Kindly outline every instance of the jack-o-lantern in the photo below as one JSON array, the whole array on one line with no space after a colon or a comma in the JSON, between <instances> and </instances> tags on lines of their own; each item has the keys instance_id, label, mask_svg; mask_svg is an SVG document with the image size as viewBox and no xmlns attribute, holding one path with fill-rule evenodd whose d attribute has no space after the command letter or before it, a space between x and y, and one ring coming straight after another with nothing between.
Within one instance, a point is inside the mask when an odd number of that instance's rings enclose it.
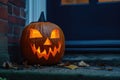
<instances>
[{"instance_id":1,"label":"jack-o-lantern","mask_svg":"<svg viewBox=\"0 0 120 80\"><path fill-rule=\"evenodd\" d=\"M44 13L42 12L40 17L39 22L33 22L31 23L27 26L25 28L22 33L20 43L23 56L23 58L29 63L27 64L32 64L49 65L58 63L61 59L64 53L65 46L64 35L62 31L57 25L50 22L45 22L44 15Z\"/></svg>"}]
</instances>

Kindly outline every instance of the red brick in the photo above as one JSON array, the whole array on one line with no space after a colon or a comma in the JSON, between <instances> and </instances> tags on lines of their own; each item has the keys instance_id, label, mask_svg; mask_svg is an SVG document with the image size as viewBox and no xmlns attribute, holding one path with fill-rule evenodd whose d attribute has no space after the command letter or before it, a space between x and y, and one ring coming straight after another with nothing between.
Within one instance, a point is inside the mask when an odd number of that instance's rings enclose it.
<instances>
[{"instance_id":1,"label":"red brick","mask_svg":"<svg viewBox=\"0 0 120 80\"><path fill-rule=\"evenodd\" d=\"M0 0L0 2L1 2L5 4L7 4L8 0Z\"/></svg>"},{"instance_id":2,"label":"red brick","mask_svg":"<svg viewBox=\"0 0 120 80\"><path fill-rule=\"evenodd\" d=\"M24 26L25 24L25 19L18 18L14 16L11 16L9 15L8 21L12 23L18 24Z\"/></svg>"},{"instance_id":3,"label":"red brick","mask_svg":"<svg viewBox=\"0 0 120 80\"><path fill-rule=\"evenodd\" d=\"M21 17L25 18L26 14L24 9L21 8L20 12L21 10L20 14L21 12Z\"/></svg>"},{"instance_id":4,"label":"red brick","mask_svg":"<svg viewBox=\"0 0 120 80\"><path fill-rule=\"evenodd\" d=\"M18 20L18 24L21 24L23 27L25 24L25 19L19 18Z\"/></svg>"},{"instance_id":5,"label":"red brick","mask_svg":"<svg viewBox=\"0 0 120 80\"><path fill-rule=\"evenodd\" d=\"M19 36L20 34L21 28L19 27L22 27L16 24L10 23L9 24L8 34L11 34L15 36Z\"/></svg>"},{"instance_id":6,"label":"red brick","mask_svg":"<svg viewBox=\"0 0 120 80\"><path fill-rule=\"evenodd\" d=\"M8 22L5 22L0 20L0 33L2 33L6 34L8 31Z\"/></svg>"},{"instance_id":7,"label":"red brick","mask_svg":"<svg viewBox=\"0 0 120 80\"><path fill-rule=\"evenodd\" d=\"M10 27L9 25L8 30L8 34L13 34L13 27Z\"/></svg>"},{"instance_id":8,"label":"red brick","mask_svg":"<svg viewBox=\"0 0 120 80\"><path fill-rule=\"evenodd\" d=\"M17 23L17 18L13 16L8 16L8 21L12 23Z\"/></svg>"},{"instance_id":9,"label":"red brick","mask_svg":"<svg viewBox=\"0 0 120 80\"><path fill-rule=\"evenodd\" d=\"M8 13L7 6L2 5L1 7L0 5L0 18L7 20L8 18Z\"/></svg>"},{"instance_id":10,"label":"red brick","mask_svg":"<svg viewBox=\"0 0 120 80\"><path fill-rule=\"evenodd\" d=\"M12 15L12 8L13 4L12 6L9 2L8 5L8 13Z\"/></svg>"},{"instance_id":11,"label":"red brick","mask_svg":"<svg viewBox=\"0 0 120 80\"><path fill-rule=\"evenodd\" d=\"M19 38L16 37L8 36L8 43L10 44L14 44L19 43Z\"/></svg>"},{"instance_id":12,"label":"red brick","mask_svg":"<svg viewBox=\"0 0 120 80\"><path fill-rule=\"evenodd\" d=\"M14 27L14 33L16 36L20 35L20 27L18 26L16 27Z\"/></svg>"},{"instance_id":13,"label":"red brick","mask_svg":"<svg viewBox=\"0 0 120 80\"><path fill-rule=\"evenodd\" d=\"M20 16L20 8L16 7L13 7L13 14L17 16Z\"/></svg>"},{"instance_id":14,"label":"red brick","mask_svg":"<svg viewBox=\"0 0 120 80\"><path fill-rule=\"evenodd\" d=\"M21 7L25 8L25 1L21 0L8 0L9 2L19 7Z\"/></svg>"},{"instance_id":15,"label":"red brick","mask_svg":"<svg viewBox=\"0 0 120 80\"><path fill-rule=\"evenodd\" d=\"M9 23L7 24L9 24L8 33L9 34L13 34L13 30L14 28L13 24Z\"/></svg>"}]
</instances>

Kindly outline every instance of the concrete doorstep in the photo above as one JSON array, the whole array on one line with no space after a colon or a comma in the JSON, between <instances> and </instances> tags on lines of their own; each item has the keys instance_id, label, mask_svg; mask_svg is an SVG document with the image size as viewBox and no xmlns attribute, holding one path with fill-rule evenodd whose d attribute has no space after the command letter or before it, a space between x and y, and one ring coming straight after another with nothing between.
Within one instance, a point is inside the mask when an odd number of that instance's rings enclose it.
<instances>
[{"instance_id":1,"label":"concrete doorstep","mask_svg":"<svg viewBox=\"0 0 120 80\"><path fill-rule=\"evenodd\" d=\"M68 80L66 79L73 80L120 80L120 69L117 67L112 67L113 70L112 71L99 69L98 67L92 67L94 66L84 68L80 68L73 70L68 69L66 68L62 68L53 66L51 67L45 67L37 69L32 69L16 70L12 70L14 69L9 70L1 69L0 72L0 78L3 78L0 80L43 80L41 79L48 80Z\"/></svg>"},{"instance_id":2,"label":"concrete doorstep","mask_svg":"<svg viewBox=\"0 0 120 80\"><path fill-rule=\"evenodd\" d=\"M120 80L120 55L118 54L87 54L77 54L71 55L67 54L69 55L65 55L63 59L63 62L68 62L68 61L72 63L74 62L74 63L78 62L82 60L89 64L91 66L85 67L79 67L73 70L68 68L55 65L51 66L42 66L35 68L37 67L24 68L20 67L17 69L8 69L0 68L0 80L43 80L41 79L48 80L68 80L66 79L73 80Z\"/></svg>"}]
</instances>

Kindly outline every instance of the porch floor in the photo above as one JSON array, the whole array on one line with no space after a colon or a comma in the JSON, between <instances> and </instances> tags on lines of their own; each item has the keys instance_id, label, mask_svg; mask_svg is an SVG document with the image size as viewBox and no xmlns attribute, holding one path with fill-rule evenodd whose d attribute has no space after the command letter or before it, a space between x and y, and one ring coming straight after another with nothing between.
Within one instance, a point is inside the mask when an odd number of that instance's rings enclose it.
<instances>
[{"instance_id":1,"label":"porch floor","mask_svg":"<svg viewBox=\"0 0 120 80\"><path fill-rule=\"evenodd\" d=\"M78 54L75 55L75 54L72 56L68 54L69 55L64 56L63 61L67 61L74 62L82 60L86 61L89 65L90 63L90 67L80 67L76 69L72 70L68 69L64 67L60 67L55 65L53 66L43 66L40 68L35 69L37 68L20 69L18 70L12 69L4 69L0 68L0 78L2 78L2 80L28 80L26 79L31 80L43 80L41 79L48 80L68 80L66 79L73 80L120 80L120 54L89 54L88 55ZM98 66L99 63L106 64L104 67L105 68L107 68L105 69L102 69L103 66ZM106 69L108 68L113 68L109 70Z\"/></svg>"}]
</instances>

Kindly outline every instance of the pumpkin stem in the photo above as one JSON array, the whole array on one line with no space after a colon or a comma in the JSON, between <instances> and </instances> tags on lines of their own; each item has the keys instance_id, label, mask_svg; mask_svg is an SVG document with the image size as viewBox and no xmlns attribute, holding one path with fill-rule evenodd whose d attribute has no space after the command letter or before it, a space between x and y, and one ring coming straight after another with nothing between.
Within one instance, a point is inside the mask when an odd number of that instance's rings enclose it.
<instances>
[{"instance_id":1,"label":"pumpkin stem","mask_svg":"<svg viewBox=\"0 0 120 80\"><path fill-rule=\"evenodd\" d=\"M40 17L38 21L39 22L45 22L46 21L45 18L43 10L40 15Z\"/></svg>"}]
</instances>

